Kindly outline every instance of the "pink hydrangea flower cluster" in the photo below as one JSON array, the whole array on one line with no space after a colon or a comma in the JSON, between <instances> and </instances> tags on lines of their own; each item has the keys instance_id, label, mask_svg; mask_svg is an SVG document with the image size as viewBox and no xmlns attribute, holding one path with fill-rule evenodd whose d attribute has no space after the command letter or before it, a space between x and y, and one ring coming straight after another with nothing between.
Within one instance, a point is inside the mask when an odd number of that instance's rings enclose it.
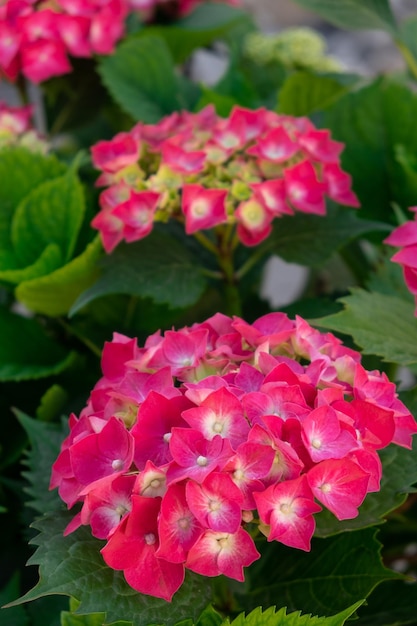
<instances>
[{"instance_id":1,"label":"pink hydrangea flower cluster","mask_svg":"<svg viewBox=\"0 0 417 626\"><path fill-rule=\"evenodd\" d=\"M414 212L414 221L409 221L401 225L392 232L387 239L385 239L384 243L394 246L403 248L395 253L391 260L401 265L403 269L404 278L409 291L415 296L416 306L415 314L417 317L417 207L411 207L410 210Z\"/></svg>"},{"instance_id":2,"label":"pink hydrangea flower cluster","mask_svg":"<svg viewBox=\"0 0 417 626\"><path fill-rule=\"evenodd\" d=\"M0 6L0 69L9 80L15 80L21 73L33 83L40 83L52 77L70 72L72 68L68 56L79 57L89 57L95 54L111 54L116 43L124 33L124 21L128 12L126 0L56 0L48 1L26 0L9 0Z\"/></svg>"},{"instance_id":3,"label":"pink hydrangea flower cluster","mask_svg":"<svg viewBox=\"0 0 417 626\"><path fill-rule=\"evenodd\" d=\"M325 195L341 204L357 207L359 203L351 188L351 178L340 166L339 157L344 144L332 140L329 130L318 130L309 119L277 114L265 109L249 110L236 106L227 119L219 117L211 105L197 113L182 112L172 114L154 125L137 124L130 132L121 132L109 141L101 141L91 148L94 166L103 172L96 184L108 187L100 195L101 210L91 224L100 231L105 251L110 252L123 240L130 242L141 239L151 232L154 221L166 221L172 217L184 222L186 234L230 224L235 226L238 239L246 246L256 245L270 235L273 220L284 215L292 215L295 210L320 215L326 214Z\"/></svg>"},{"instance_id":4,"label":"pink hydrangea flower cluster","mask_svg":"<svg viewBox=\"0 0 417 626\"><path fill-rule=\"evenodd\" d=\"M318 332L300 317L293 321L282 313L271 313L251 323L219 314L193 326L151 335L140 348L136 340L117 334L104 347L102 359L103 376L96 384L80 417L70 416L70 432L53 467L51 482L69 508L79 502L82 506L66 529L66 535L82 525L90 525L93 536L107 541L101 552L108 567L123 571L128 584L138 592L170 600L183 581L186 569L210 577L222 574L242 582L245 568L260 557L253 540L259 529L269 540L307 551L316 526L314 516L324 506L340 520L354 518L367 493L380 490L381 464L377 451L392 443L409 448L417 425L385 374L364 369L359 353L343 346L335 336Z\"/></svg>"},{"instance_id":5,"label":"pink hydrangea flower cluster","mask_svg":"<svg viewBox=\"0 0 417 626\"><path fill-rule=\"evenodd\" d=\"M143 19L152 19L158 4L172 5L164 0L8 0L0 3L0 73L13 81L21 74L34 83L40 83L54 76L66 74L72 70L68 56L87 58L95 54L106 55L113 53L116 44L125 34L125 21L129 13L139 12ZM180 0L172 3L175 10L174 17L181 17L193 9L201 1L197 0Z\"/></svg>"},{"instance_id":6,"label":"pink hydrangea flower cluster","mask_svg":"<svg viewBox=\"0 0 417 626\"><path fill-rule=\"evenodd\" d=\"M32 106L18 107L12 107L0 101L0 148L7 146L18 145L26 147L29 151L44 153L48 150L48 145L37 132L31 126L32 110Z\"/></svg>"}]
</instances>

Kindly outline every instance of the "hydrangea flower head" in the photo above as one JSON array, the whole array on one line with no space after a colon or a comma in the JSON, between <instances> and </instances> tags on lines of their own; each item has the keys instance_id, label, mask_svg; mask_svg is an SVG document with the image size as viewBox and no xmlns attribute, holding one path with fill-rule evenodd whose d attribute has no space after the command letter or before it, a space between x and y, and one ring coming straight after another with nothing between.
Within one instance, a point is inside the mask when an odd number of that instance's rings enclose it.
<instances>
[{"instance_id":1,"label":"hydrangea flower head","mask_svg":"<svg viewBox=\"0 0 417 626\"><path fill-rule=\"evenodd\" d=\"M125 21L129 14L138 13L146 21L158 18L158 9L162 10L165 18L177 19L193 10L203 0L179 0L172 3L165 0L56 0L49 2L42 0L8 0L0 4L0 73L13 82L21 74L33 83L41 83L53 77L71 72L72 68L69 57L79 57L88 58L94 55L108 55L113 53L118 42L125 35ZM228 0L232 4L238 4L238 0ZM168 6L174 13L169 15Z\"/></svg>"},{"instance_id":2,"label":"hydrangea flower head","mask_svg":"<svg viewBox=\"0 0 417 626\"><path fill-rule=\"evenodd\" d=\"M103 376L96 384L81 415L69 417L70 432L52 469L51 488L56 488L69 509L77 504L79 510L64 532L71 533L81 525L89 525L93 535L107 542L101 552L107 566L123 571L128 584L136 591L170 601L188 570L210 577L224 575L243 582L245 569L260 557L254 539L255 535L309 552L317 514L325 507L339 520L354 518L367 493L380 490L381 464L377 451L393 443L410 449L417 423L399 399L394 385L381 372L364 370L359 353L342 345L331 333L322 334L298 317L294 322L282 313L271 313L249 324L240 318L218 314L193 326L152 335L141 348L135 340L117 334L104 347L102 361Z\"/></svg>"},{"instance_id":3,"label":"hydrangea flower head","mask_svg":"<svg viewBox=\"0 0 417 626\"><path fill-rule=\"evenodd\" d=\"M325 197L354 208L360 205L351 187L351 177L341 169L339 158L344 145L332 139L328 130L317 130L307 118L296 118L261 109L253 110L235 107L227 119L217 116L212 105L197 113L174 113L154 125L137 124L129 133L122 133L110 141L100 142L92 148L93 163L102 173L96 184L108 187L100 196L101 211L92 223L101 233L104 247L108 253L123 239L127 241L142 238L150 231L138 228L136 236L132 237L132 220L127 211L120 212L117 207L108 208L107 196L122 185L126 196L132 197L146 191L160 194L155 206L154 221L165 221L172 218L184 223L186 234L209 229L220 233L222 227L234 226L237 239L246 246L256 246L271 233L273 219L299 211L312 214L326 215ZM114 231L113 216L119 220L119 238L109 235Z\"/></svg>"}]
</instances>

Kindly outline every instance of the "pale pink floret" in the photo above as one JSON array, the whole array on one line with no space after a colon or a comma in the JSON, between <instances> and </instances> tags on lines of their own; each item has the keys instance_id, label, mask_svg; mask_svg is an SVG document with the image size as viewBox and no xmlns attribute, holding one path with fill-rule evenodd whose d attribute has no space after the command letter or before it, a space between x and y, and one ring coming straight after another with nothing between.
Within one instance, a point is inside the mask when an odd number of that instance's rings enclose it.
<instances>
[{"instance_id":1,"label":"pale pink floret","mask_svg":"<svg viewBox=\"0 0 417 626\"><path fill-rule=\"evenodd\" d=\"M292 139L284 127L280 126L272 129L260 138L256 142L252 147L248 149L248 153L256 156L261 159L264 159L278 163L282 163L287 161L297 153L299 149L298 143L292 140Z\"/></svg>"},{"instance_id":2,"label":"pale pink floret","mask_svg":"<svg viewBox=\"0 0 417 626\"><path fill-rule=\"evenodd\" d=\"M164 497L161 506L161 510L158 525L160 540L160 545L156 555L174 563L182 563L186 561L188 552L200 536L204 531L203 527L195 516L191 511L186 496L186 486L185 481L171 485Z\"/></svg>"},{"instance_id":3,"label":"pale pink floret","mask_svg":"<svg viewBox=\"0 0 417 626\"><path fill-rule=\"evenodd\" d=\"M244 529L240 528L236 533L218 532L210 530L205 531L196 542L190 550L185 564L187 568L197 573L210 577L222 574L239 581L244 581L244 575L243 568L249 566L261 556L256 549L253 540Z\"/></svg>"},{"instance_id":4,"label":"pale pink floret","mask_svg":"<svg viewBox=\"0 0 417 626\"><path fill-rule=\"evenodd\" d=\"M338 163L324 163L322 172L323 178L326 185L326 194L334 201L346 206L359 207L360 205L358 198L351 188L352 182L352 178L347 172L343 171Z\"/></svg>"},{"instance_id":5,"label":"pale pink floret","mask_svg":"<svg viewBox=\"0 0 417 626\"><path fill-rule=\"evenodd\" d=\"M233 453L233 450L228 440L216 435L213 439L209 441L198 431L188 428L173 427L172 432L172 436L169 442L171 454L175 462L168 469L167 476L168 484L189 478L201 483L212 471L222 470Z\"/></svg>"},{"instance_id":6,"label":"pale pink floret","mask_svg":"<svg viewBox=\"0 0 417 626\"><path fill-rule=\"evenodd\" d=\"M313 515L321 510L320 506L314 502L313 495L305 475L298 478L268 487L263 493L253 493L261 520L270 528L268 535L268 541L277 540L286 545L308 551L310 550L310 543L315 527Z\"/></svg>"},{"instance_id":7,"label":"pale pink floret","mask_svg":"<svg viewBox=\"0 0 417 626\"><path fill-rule=\"evenodd\" d=\"M353 433L342 427L335 410L328 406L322 406L310 412L308 416L302 421L302 438L312 460L316 463L326 459L339 459L344 457L352 450L358 446L357 440L354 435L355 431L352 429Z\"/></svg>"},{"instance_id":8,"label":"pale pink floret","mask_svg":"<svg viewBox=\"0 0 417 626\"><path fill-rule=\"evenodd\" d=\"M228 474L217 472L213 472L205 478L201 484L191 480L187 482L186 489L186 493L187 501L191 511L195 516L204 528L209 528L214 531L236 533L242 521L242 512L243 496L240 490L234 483Z\"/></svg>"},{"instance_id":9,"label":"pale pink floret","mask_svg":"<svg viewBox=\"0 0 417 626\"><path fill-rule=\"evenodd\" d=\"M325 187L324 183L319 181L312 165L309 161L304 161L291 167L284 171L284 176L287 193L292 206L303 212L321 215L325 215L326 211L324 199Z\"/></svg>"},{"instance_id":10,"label":"pale pink floret","mask_svg":"<svg viewBox=\"0 0 417 626\"><path fill-rule=\"evenodd\" d=\"M200 431L206 439L211 440L217 435L228 439L234 449L246 440L249 430L249 425L244 415L242 404L231 391L223 386L217 390L211 393L202 401L199 407L191 408L183 412L183 417L188 424L194 429Z\"/></svg>"},{"instance_id":11,"label":"pale pink floret","mask_svg":"<svg viewBox=\"0 0 417 626\"><path fill-rule=\"evenodd\" d=\"M306 133L299 136L298 141L300 145L307 153L307 154L315 159L324 163L337 163L340 154L344 147L343 143L335 141L331 139L330 132L326 129L321 130L311 129Z\"/></svg>"},{"instance_id":12,"label":"pale pink floret","mask_svg":"<svg viewBox=\"0 0 417 626\"><path fill-rule=\"evenodd\" d=\"M227 216L225 202L227 190L221 189L209 189L197 184L189 184L183 187L182 198L182 210L185 216L185 229L187 234L191 234L200 230L212 228L227 221Z\"/></svg>"},{"instance_id":13,"label":"pale pink floret","mask_svg":"<svg viewBox=\"0 0 417 626\"><path fill-rule=\"evenodd\" d=\"M123 222L123 237L128 243L142 239L150 233L153 227L154 217L160 197L159 193L151 191L141 191L137 192L131 191L129 199L112 210L112 215Z\"/></svg>"},{"instance_id":14,"label":"pale pink floret","mask_svg":"<svg viewBox=\"0 0 417 626\"><path fill-rule=\"evenodd\" d=\"M359 513L358 508L363 501L368 491L369 474L362 469L352 461L345 459L335 460L331 459L320 462L309 470L307 474L308 482L315 497L335 515L340 520L349 519L357 517Z\"/></svg>"},{"instance_id":15,"label":"pale pink floret","mask_svg":"<svg viewBox=\"0 0 417 626\"><path fill-rule=\"evenodd\" d=\"M94 145L91 149L93 163L96 168L108 172L113 173L137 161L139 157L139 143L128 133L118 133L112 140L105 141L101 141Z\"/></svg>"},{"instance_id":16,"label":"pale pink floret","mask_svg":"<svg viewBox=\"0 0 417 626\"><path fill-rule=\"evenodd\" d=\"M179 563L172 563L157 557L156 553L159 547L158 526L157 520L160 510L161 502L160 498L148 498L133 494L132 499L132 510L122 521L101 552L107 565L117 570L123 570L126 580L131 587L140 593L148 594L169 601L181 585L184 579L184 566Z\"/></svg>"},{"instance_id":17,"label":"pale pink floret","mask_svg":"<svg viewBox=\"0 0 417 626\"><path fill-rule=\"evenodd\" d=\"M104 426L100 432L89 435L72 445L70 449L71 464L73 468L75 478L83 485L88 485L95 481L110 475L120 475L128 470L133 460L134 448L134 439L119 420L112 418Z\"/></svg>"},{"instance_id":18,"label":"pale pink floret","mask_svg":"<svg viewBox=\"0 0 417 626\"><path fill-rule=\"evenodd\" d=\"M80 517L81 524L86 525L90 525L93 536L102 539L107 539L116 528L122 519L131 509L131 501L132 489L135 482L135 476L131 475L122 475L115 478L109 477L100 480L94 490L90 491L86 494ZM67 527L66 532L71 532L75 529Z\"/></svg>"},{"instance_id":19,"label":"pale pink floret","mask_svg":"<svg viewBox=\"0 0 417 626\"><path fill-rule=\"evenodd\" d=\"M267 238L271 232L272 228L271 224L274 216L263 204L254 197L253 198L240 203L235 212L235 216L238 222L237 233L241 241L248 246L258 245L263 240Z\"/></svg>"}]
</instances>

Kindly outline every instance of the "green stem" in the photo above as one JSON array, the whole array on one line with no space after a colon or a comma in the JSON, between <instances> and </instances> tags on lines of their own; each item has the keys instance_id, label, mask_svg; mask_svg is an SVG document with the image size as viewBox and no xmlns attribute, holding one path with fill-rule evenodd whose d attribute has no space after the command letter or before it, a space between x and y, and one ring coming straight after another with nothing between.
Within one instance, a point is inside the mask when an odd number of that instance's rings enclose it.
<instances>
[{"instance_id":1,"label":"green stem","mask_svg":"<svg viewBox=\"0 0 417 626\"><path fill-rule=\"evenodd\" d=\"M265 255L265 250L258 248L256 252L250 256L240 268L236 271L235 276L239 280L249 272Z\"/></svg>"},{"instance_id":2,"label":"green stem","mask_svg":"<svg viewBox=\"0 0 417 626\"><path fill-rule=\"evenodd\" d=\"M216 245L205 235L200 231L196 231L198 232L193 233L193 235L201 245L211 252L218 258L219 256L219 251Z\"/></svg>"},{"instance_id":3,"label":"green stem","mask_svg":"<svg viewBox=\"0 0 417 626\"><path fill-rule=\"evenodd\" d=\"M413 77L417 80L417 62L412 53L406 45L399 39L395 39L394 42L404 59Z\"/></svg>"},{"instance_id":4,"label":"green stem","mask_svg":"<svg viewBox=\"0 0 417 626\"><path fill-rule=\"evenodd\" d=\"M57 320L61 326L65 329L66 332L75 337L80 341L95 355L100 359L102 355L102 350L92 341L88 338L83 335L82 333L71 326L61 318Z\"/></svg>"}]
</instances>

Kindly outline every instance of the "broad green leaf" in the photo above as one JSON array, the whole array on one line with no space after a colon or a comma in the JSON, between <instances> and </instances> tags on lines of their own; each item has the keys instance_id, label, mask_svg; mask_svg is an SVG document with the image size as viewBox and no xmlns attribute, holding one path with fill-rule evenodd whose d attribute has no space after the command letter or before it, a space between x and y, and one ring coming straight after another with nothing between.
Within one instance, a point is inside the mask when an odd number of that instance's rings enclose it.
<instances>
[{"instance_id":1,"label":"broad green leaf","mask_svg":"<svg viewBox=\"0 0 417 626\"><path fill-rule=\"evenodd\" d=\"M36 261L23 268L15 269L10 269L0 270L0 280L12 284L18 284L23 281L30 280L43 276L52 272L61 266L63 262L62 252L57 244L51 243L45 247ZM9 266L15 263L15 257L11 257L11 261L9 262Z\"/></svg>"},{"instance_id":2,"label":"broad green leaf","mask_svg":"<svg viewBox=\"0 0 417 626\"><path fill-rule=\"evenodd\" d=\"M408 290L405 283L402 269L400 265L392 262L388 254L377 267L374 272L370 275L369 279L366 284L367 289L372 292L374 291L379 293L398 297L403 300L414 302L414 297Z\"/></svg>"},{"instance_id":3,"label":"broad green leaf","mask_svg":"<svg viewBox=\"0 0 417 626\"><path fill-rule=\"evenodd\" d=\"M126 293L143 297L148 297L158 303L166 303L172 308L184 308L195 303L202 294L207 283L195 258L175 240L164 234L155 231L151 235L136 243L122 246L102 261L102 275L94 285L80 296L71 309L70 314L74 314L87 304L97 298L105 295Z\"/></svg>"},{"instance_id":4,"label":"broad green leaf","mask_svg":"<svg viewBox=\"0 0 417 626\"><path fill-rule=\"evenodd\" d=\"M245 585L239 598L242 607L248 611L260 606L286 606L288 611L300 611L317 615L329 616L344 610L360 600L367 597L378 584L385 580L399 578L397 574L383 567L379 553L381 545L376 539L374 528L346 533L325 539L313 539L311 551L307 553L284 546L276 542L266 543L258 547L262 553L261 558L252 565L248 572L249 591Z\"/></svg>"},{"instance_id":5,"label":"broad green leaf","mask_svg":"<svg viewBox=\"0 0 417 626\"><path fill-rule=\"evenodd\" d=\"M376 231L387 231L387 227L380 223L359 219L351 208L341 208L330 207L326 216L307 215L299 213L294 216L284 217L275 221L273 232L263 245L265 249L281 257L287 261L309 266L317 265L323 262L346 243L369 232Z\"/></svg>"},{"instance_id":6,"label":"broad green leaf","mask_svg":"<svg viewBox=\"0 0 417 626\"><path fill-rule=\"evenodd\" d=\"M14 212L20 202L35 188L46 181L62 175L66 168L53 156L45 156L33 153L21 147L13 148L3 148L0 153L0 270L6 270L20 267L15 256L11 239L11 225Z\"/></svg>"},{"instance_id":7,"label":"broad green leaf","mask_svg":"<svg viewBox=\"0 0 417 626\"><path fill-rule=\"evenodd\" d=\"M367 601L367 604L360 609L359 614L359 620L358 624L361 626L415 626L416 622L417 608L417 582L389 581L381 584L371 595Z\"/></svg>"},{"instance_id":8,"label":"broad green leaf","mask_svg":"<svg viewBox=\"0 0 417 626\"><path fill-rule=\"evenodd\" d=\"M337 0L337 3L333 0L294 0L299 4L310 10L315 12L325 19L339 27L346 29L382 29L393 34L397 32L397 27L394 16L391 10L388 0Z\"/></svg>"},{"instance_id":9,"label":"broad green leaf","mask_svg":"<svg viewBox=\"0 0 417 626\"><path fill-rule=\"evenodd\" d=\"M40 533L32 542L39 547L28 563L40 565L40 580L36 587L11 605L15 606L48 594L62 594L71 596L80 601L79 614L85 614L101 612L106 614L105 624L109 624L120 619L131 622L133 626L149 626L154 624L172 626L179 620L189 618L195 621L210 600L211 587L206 578L187 573L185 582L170 603L160 599L138 593L127 585L121 572L113 570L105 565L100 553L103 542L92 537L89 528L83 527L66 537L63 536L63 531L74 514L69 512L55 512L36 521L33 525Z\"/></svg>"},{"instance_id":10,"label":"broad green leaf","mask_svg":"<svg viewBox=\"0 0 417 626\"><path fill-rule=\"evenodd\" d=\"M343 626L348 618L363 604L364 600L358 600L354 605L339 613L330 617L320 617L308 615L302 615L300 611L287 614L285 606L276 612L275 607L271 607L263 611L262 607L258 607L248 615L241 614L231 622L228 618L221 626Z\"/></svg>"},{"instance_id":11,"label":"broad green leaf","mask_svg":"<svg viewBox=\"0 0 417 626\"><path fill-rule=\"evenodd\" d=\"M308 115L324 108L344 94L347 90L346 86L334 78L325 76L320 76L303 71L299 71L291 75L285 82L279 92L278 99L278 112L284 114L288 114L296 116L301 116Z\"/></svg>"},{"instance_id":12,"label":"broad green leaf","mask_svg":"<svg viewBox=\"0 0 417 626\"><path fill-rule=\"evenodd\" d=\"M97 262L102 254L102 248L99 237L90 243L82 254L65 265L45 276L22 282L17 288L15 294L17 299L32 311L50 316L58 316L66 314L81 293L90 287L99 274Z\"/></svg>"},{"instance_id":13,"label":"broad green leaf","mask_svg":"<svg viewBox=\"0 0 417 626\"><path fill-rule=\"evenodd\" d=\"M17 606L7 610L3 610L0 608L0 626L29 626L29 619L23 606ZM19 573L16 571L10 579L2 589L0 589L0 607L11 601L16 598L20 592Z\"/></svg>"},{"instance_id":14,"label":"broad green leaf","mask_svg":"<svg viewBox=\"0 0 417 626\"><path fill-rule=\"evenodd\" d=\"M369 85L345 94L330 106L323 114L322 120L323 126L331 129L333 138L346 144L341 158L343 166L353 177L353 186L362 204L361 214L367 217L393 222L394 218L391 202L395 202L405 209L414 204L417 190L417 177L410 179L410 173L404 167L404 162L398 158L402 151L408 154L417 154L417 126L415 122L417 114L417 95L406 86L386 79L378 79Z\"/></svg>"},{"instance_id":15,"label":"broad green leaf","mask_svg":"<svg viewBox=\"0 0 417 626\"><path fill-rule=\"evenodd\" d=\"M80 228L83 221L85 210L85 203L82 187L76 175L72 172L68 172L64 176L45 182L37 187L24 198L17 208L12 220L11 237L16 255L22 266L32 264L42 253L45 247L52 243L56 244L62 252L63 262L68 262L73 253Z\"/></svg>"},{"instance_id":16,"label":"broad green leaf","mask_svg":"<svg viewBox=\"0 0 417 626\"><path fill-rule=\"evenodd\" d=\"M359 509L359 517L349 520L339 521L328 510L324 510L316 516L316 535L324 537L349 530L354 530L382 523L388 514L402 505L405 501L409 493L415 491L413 486L417 481L417 439L414 439L414 450L409 450L396 445L391 445L379 452L383 468L380 491L368 494Z\"/></svg>"},{"instance_id":17,"label":"broad green leaf","mask_svg":"<svg viewBox=\"0 0 417 626\"><path fill-rule=\"evenodd\" d=\"M61 626L102 626L105 619L105 613L97 613L86 615L79 615L75 613L79 606L79 602L72 598L70 598L70 611L62 611L61 616ZM129 626L129 622L123 621L113 622L112 626Z\"/></svg>"},{"instance_id":18,"label":"broad green leaf","mask_svg":"<svg viewBox=\"0 0 417 626\"><path fill-rule=\"evenodd\" d=\"M173 59L165 42L159 37L153 36L139 37L129 37L119 46L114 54L102 58L99 64L99 72L104 83L114 99L121 107L135 119L148 123L154 123L160 120L163 116L181 108L186 104L181 99L179 84L176 77Z\"/></svg>"},{"instance_id":19,"label":"broad green leaf","mask_svg":"<svg viewBox=\"0 0 417 626\"><path fill-rule=\"evenodd\" d=\"M346 308L339 313L319 319L313 320L313 324L352 336L356 344L360 347L364 353L378 355L386 361L404 365L417 363L417 320L414 316L414 304L410 301L394 296L387 295L355 288L351 290L351 295L340 299Z\"/></svg>"},{"instance_id":20,"label":"broad green leaf","mask_svg":"<svg viewBox=\"0 0 417 626\"><path fill-rule=\"evenodd\" d=\"M58 495L57 490L49 491L49 486L52 465L59 453L61 445L68 432L68 427L63 424L47 423L31 418L20 411L16 411L16 415L21 425L25 430L30 442L30 449L24 462L28 469L23 472L24 478L29 482L24 491L31 497L27 504L42 515L45 511L61 510L62 503Z\"/></svg>"},{"instance_id":21,"label":"broad green leaf","mask_svg":"<svg viewBox=\"0 0 417 626\"><path fill-rule=\"evenodd\" d=\"M1 336L0 347L0 381L17 381L40 378L58 374L67 368L74 361L74 353L70 353L52 340L34 319L28 319L0 308L0 332Z\"/></svg>"},{"instance_id":22,"label":"broad green leaf","mask_svg":"<svg viewBox=\"0 0 417 626\"><path fill-rule=\"evenodd\" d=\"M196 8L192 13L170 25L149 25L139 33L147 36L152 35L162 38L168 46L176 63L183 63L196 48L207 46L216 40L224 38L237 24L247 23L250 28L250 20L247 13L239 9L224 4L206 3Z\"/></svg>"}]
</instances>

